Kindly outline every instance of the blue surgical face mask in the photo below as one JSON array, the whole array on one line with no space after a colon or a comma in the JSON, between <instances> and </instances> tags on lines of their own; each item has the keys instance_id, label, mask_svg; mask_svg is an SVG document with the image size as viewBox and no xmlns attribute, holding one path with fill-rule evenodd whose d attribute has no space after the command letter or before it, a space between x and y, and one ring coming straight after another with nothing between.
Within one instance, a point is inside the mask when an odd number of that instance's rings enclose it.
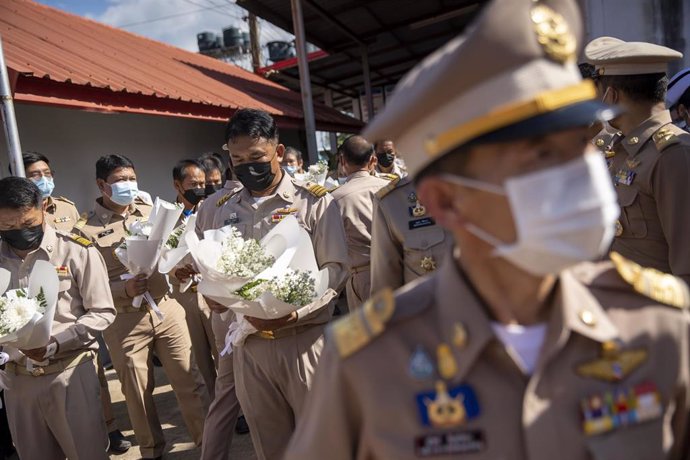
<instances>
[{"instance_id":1,"label":"blue surgical face mask","mask_svg":"<svg viewBox=\"0 0 690 460\"><path fill-rule=\"evenodd\" d=\"M131 204L139 193L137 181L120 181L109 185L112 193L110 199L115 203L121 206L127 206Z\"/></svg>"},{"instance_id":2,"label":"blue surgical face mask","mask_svg":"<svg viewBox=\"0 0 690 460\"><path fill-rule=\"evenodd\" d=\"M38 180L32 180L39 189L42 195L43 199L47 198L52 195L55 186L54 181L52 177L45 176L41 176Z\"/></svg>"},{"instance_id":3,"label":"blue surgical face mask","mask_svg":"<svg viewBox=\"0 0 690 460\"><path fill-rule=\"evenodd\" d=\"M348 179L348 177L338 177L337 180L340 185L342 185L346 183Z\"/></svg>"},{"instance_id":4,"label":"blue surgical face mask","mask_svg":"<svg viewBox=\"0 0 690 460\"><path fill-rule=\"evenodd\" d=\"M294 176L298 169L297 166L291 165L286 165L288 166L284 166L285 171L291 176Z\"/></svg>"}]
</instances>

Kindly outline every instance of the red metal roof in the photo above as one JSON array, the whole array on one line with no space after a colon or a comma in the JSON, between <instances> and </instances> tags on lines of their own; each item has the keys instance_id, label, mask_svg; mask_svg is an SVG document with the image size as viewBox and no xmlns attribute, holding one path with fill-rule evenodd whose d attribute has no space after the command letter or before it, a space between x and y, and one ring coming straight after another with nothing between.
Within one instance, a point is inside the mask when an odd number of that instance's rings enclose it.
<instances>
[{"instance_id":1,"label":"red metal roof","mask_svg":"<svg viewBox=\"0 0 690 460\"><path fill-rule=\"evenodd\" d=\"M225 121L238 107L251 107L264 109L273 115L282 127L304 127L300 94L231 64L190 52L27 0L1 0L0 5L0 30L8 68L18 73L14 98L19 101L93 110L142 113ZM350 132L358 131L362 126L360 122L324 105L315 103L316 129Z\"/></svg>"}]
</instances>

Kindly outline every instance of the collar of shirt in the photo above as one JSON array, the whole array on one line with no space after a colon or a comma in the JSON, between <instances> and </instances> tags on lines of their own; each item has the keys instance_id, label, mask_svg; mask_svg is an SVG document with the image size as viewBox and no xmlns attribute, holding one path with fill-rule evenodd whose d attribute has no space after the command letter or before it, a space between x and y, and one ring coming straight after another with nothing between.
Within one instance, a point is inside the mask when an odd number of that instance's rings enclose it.
<instances>
[{"instance_id":1,"label":"collar of shirt","mask_svg":"<svg viewBox=\"0 0 690 460\"><path fill-rule=\"evenodd\" d=\"M628 135L622 139L622 144L629 156L635 156L650 139L661 127L671 123L672 122L669 110L665 110L654 115L646 120L637 127Z\"/></svg>"},{"instance_id":2,"label":"collar of shirt","mask_svg":"<svg viewBox=\"0 0 690 460\"><path fill-rule=\"evenodd\" d=\"M371 175L369 171L363 170L359 170L361 171L356 171L353 173L349 175L347 180L348 182L354 179L360 178L363 177L367 177Z\"/></svg>"},{"instance_id":3,"label":"collar of shirt","mask_svg":"<svg viewBox=\"0 0 690 460\"><path fill-rule=\"evenodd\" d=\"M95 204L94 212L101 223L104 226L111 222L114 218L119 219L125 220L125 217L119 214L118 214L102 205L97 199ZM134 202L128 207L128 213L131 215L136 215L143 216L143 215Z\"/></svg>"},{"instance_id":4,"label":"collar of shirt","mask_svg":"<svg viewBox=\"0 0 690 460\"><path fill-rule=\"evenodd\" d=\"M294 202L295 186L291 177L284 172L281 180L273 194L267 195L265 200L261 202L261 205L274 201L274 199L280 199L286 204L283 206L290 205ZM246 200L255 210L260 206L255 203L254 197L246 187L242 187L242 190L237 194L238 198L238 201Z\"/></svg>"},{"instance_id":5,"label":"collar of shirt","mask_svg":"<svg viewBox=\"0 0 690 460\"><path fill-rule=\"evenodd\" d=\"M490 318L481 303L456 264L450 261L439 268L438 279L435 288L435 299L439 306L439 324L440 336L446 343L452 343L453 332L457 324L464 326L471 338L460 352L454 351L458 366L457 378L462 381L487 345L494 341L495 337ZM546 332L542 354L537 362L550 359L561 348L565 345L571 333L576 333L601 343L618 338L618 332L599 303L584 285L579 282L572 274L567 271L561 274ZM462 306L458 305L458 299L462 299Z\"/></svg>"},{"instance_id":6,"label":"collar of shirt","mask_svg":"<svg viewBox=\"0 0 690 460\"><path fill-rule=\"evenodd\" d=\"M50 213L54 213L56 209L57 206L55 202L52 197L53 196L50 196L45 199L46 203L46 212Z\"/></svg>"}]
</instances>

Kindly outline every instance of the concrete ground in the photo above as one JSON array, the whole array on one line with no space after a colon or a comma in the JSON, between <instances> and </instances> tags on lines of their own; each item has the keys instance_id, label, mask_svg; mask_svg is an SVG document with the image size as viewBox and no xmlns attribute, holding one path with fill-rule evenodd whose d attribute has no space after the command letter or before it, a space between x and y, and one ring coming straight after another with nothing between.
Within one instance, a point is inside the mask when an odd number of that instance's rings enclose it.
<instances>
[{"instance_id":1,"label":"concrete ground","mask_svg":"<svg viewBox=\"0 0 690 460\"><path fill-rule=\"evenodd\" d=\"M195 447L190 438L180 412L177 401L165 374L161 368L155 368L156 387L154 393L154 398L158 412L168 444L168 451L163 458L170 460L190 460L199 458L201 449ZM127 453L120 455L110 455L111 460L132 460L141 458L139 450L132 430L120 385L114 370L108 370L106 374L113 403L113 407L120 429L133 446ZM234 434L230 458L241 460L252 460L256 459L249 434L243 435Z\"/></svg>"}]
</instances>

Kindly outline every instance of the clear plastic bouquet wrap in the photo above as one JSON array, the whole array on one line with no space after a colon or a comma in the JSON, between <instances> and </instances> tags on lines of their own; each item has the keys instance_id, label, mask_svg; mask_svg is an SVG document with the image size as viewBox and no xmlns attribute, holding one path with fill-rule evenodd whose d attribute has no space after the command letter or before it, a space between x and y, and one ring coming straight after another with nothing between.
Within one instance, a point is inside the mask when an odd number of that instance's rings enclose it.
<instances>
[{"instance_id":1,"label":"clear plastic bouquet wrap","mask_svg":"<svg viewBox=\"0 0 690 460\"><path fill-rule=\"evenodd\" d=\"M303 173L297 173L294 175L295 179L305 182L312 182L324 186L327 177L328 171L328 162L324 160L321 160L316 163L308 167L307 172Z\"/></svg>"},{"instance_id":2,"label":"clear plastic bouquet wrap","mask_svg":"<svg viewBox=\"0 0 690 460\"><path fill-rule=\"evenodd\" d=\"M169 239L182 212L182 206L156 198L152 212L147 220L141 220L131 223L128 229L129 234L121 244L113 251L122 264L128 269L129 274L123 275L122 279L130 279L137 275L143 274L149 276L154 272L165 244ZM162 319L162 314L150 293L146 293L133 298L132 307L140 308L143 300L145 299L158 316Z\"/></svg>"},{"instance_id":3,"label":"clear plastic bouquet wrap","mask_svg":"<svg viewBox=\"0 0 690 460\"><path fill-rule=\"evenodd\" d=\"M327 269L319 270L309 235L298 223L294 216L288 216L261 240L243 239L239 232L231 226L204 232L204 239L200 241L195 233L191 232L184 235L190 252L201 275L198 290L201 294L227 307L237 314L237 321L232 325L226 345L240 345L245 338L256 330L243 316L249 316L267 320L281 318L299 309L306 314L330 301L336 294L328 285L329 278Z\"/></svg>"},{"instance_id":4,"label":"clear plastic bouquet wrap","mask_svg":"<svg viewBox=\"0 0 690 460\"><path fill-rule=\"evenodd\" d=\"M189 254L189 250L185 238L186 232L195 232L196 220L196 215L192 215L176 228L172 232L163 247L158 265L159 273L168 274L184 264L185 260ZM198 282L200 277L193 276L180 286L180 292L186 292L194 282Z\"/></svg>"}]
</instances>

